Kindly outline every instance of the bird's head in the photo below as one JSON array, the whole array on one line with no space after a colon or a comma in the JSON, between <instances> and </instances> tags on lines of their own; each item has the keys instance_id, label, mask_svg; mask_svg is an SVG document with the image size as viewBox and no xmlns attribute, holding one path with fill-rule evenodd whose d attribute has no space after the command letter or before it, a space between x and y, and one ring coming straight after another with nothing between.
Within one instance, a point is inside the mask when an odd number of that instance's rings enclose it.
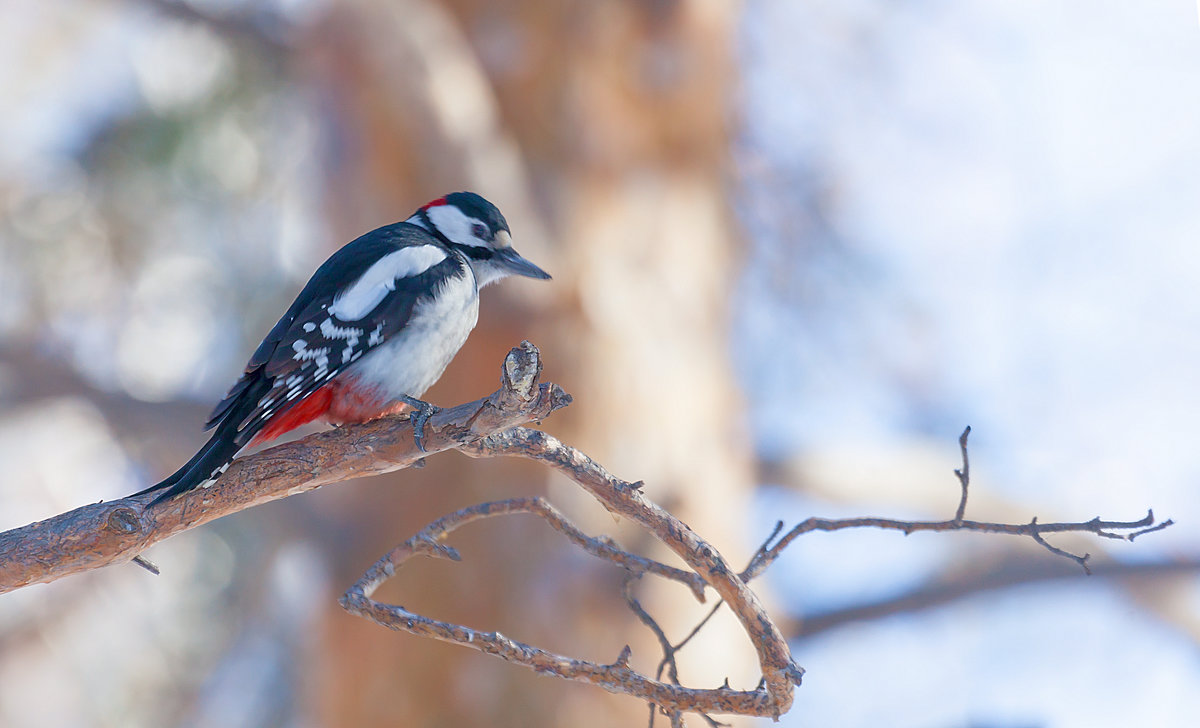
<instances>
[{"instance_id":1,"label":"bird's head","mask_svg":"<svg viewBox=\"0 0 1200 728\"><path fill-rule=\"evenodd\" d=\"M408 221L424 228L438 237L451 248L461 253L469 260L480 287L510 275L518 275L538 279L550 279L550 275L517 253L511 245L511 234L506 220L496 207L479 195L469 192L455 192L432 201L421 207Z\"/></svg>"}]
</instances>

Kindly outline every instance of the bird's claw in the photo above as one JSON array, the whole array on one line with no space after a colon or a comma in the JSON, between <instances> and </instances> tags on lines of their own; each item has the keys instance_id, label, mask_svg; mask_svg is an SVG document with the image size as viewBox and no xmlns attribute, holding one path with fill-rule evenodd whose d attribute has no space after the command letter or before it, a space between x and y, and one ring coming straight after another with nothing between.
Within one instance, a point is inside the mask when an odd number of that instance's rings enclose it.
<instances>
[{"instance_id":1,"label":"bird's claw","mask_svg":"<svg viewBox=\"0 0 1200 728\"><path fill-rule=\"evenodd\" d=\"M424 432L426 424L433 415L441 410L428 402L413 397L403 396L402 400L413 408L409 418L414 430L414 441L418 449L423 453L427 451L424 445Z\"/></svg>"}]
</instances>

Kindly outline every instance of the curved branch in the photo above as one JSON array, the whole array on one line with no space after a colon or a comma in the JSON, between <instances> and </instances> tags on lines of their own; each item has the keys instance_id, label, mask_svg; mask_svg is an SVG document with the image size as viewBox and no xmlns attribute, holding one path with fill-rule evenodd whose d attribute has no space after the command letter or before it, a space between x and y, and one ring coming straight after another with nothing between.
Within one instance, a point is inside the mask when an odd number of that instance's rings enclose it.
<instances>
[{"instance_id":1,"label":"curved branch","mask_svg":"<svg viewBox=\"0 0 1200 728\"><path fill-rule=\"evenodd\" d=\"M613 513L630 519L652 533L704 579L730 608L747 633L756 651L762 671L765 691L754 691L760 699L741 714L779 717L791 707L795 685L799 684L804 671L792 659L785 639L764 608L757 596L720 553L674 516L643 496L640 482L630 483L616 478L584 453L541 431L519 427L500 432L461 448L463 452L478 456L512 455L539 460L573 480ZM653 701L663 707L689 709L687 705L657 698Z\"/></svg>"},{"instance_id":2,"label":"curved branch","mask_svg":"<svg viewBox=\"0 0 1200 728\"><path fill-rule=\"evenodd\" d=\"M371 594L416 554L459 561L459 554L441 541L453 531L475 521L490 517L523 513L536 515L593 555L620 565L634 574L652 573L686 584L702 595L703 583L698 576L622 551L603 539L586 537L544 498L532 497L485 503L465 508L436 520L377 561L340 599L341 605L349 612L389 628L469 647L542 673L596 685L613 692L637 696L671 708L753 715L769 715L767 696L760 691L743 691L725 687L713 689L689 688L646 677L629 666L630 649L626 646L614 663L605 664L564 656L513 639L498 632L486 632L428 617L399 606L371 600Z\"/></svg>"},{"instance_id":3,"label":"curved branch","mask_svg":"<svg viewBox=\"0 0 1200 728\"><path fill-rule=\"evenodd\" d=\"M132 560L147 547L176 534L246 508L341 481L410 467L428 454L463 446L484 436L545 417L570 403L570 396L555 384L538 384L542 364L537 348L527 341L510 351L503 364L501 388L488 397L439 412L428 423L424 440L426 454L415 448L412 426L406 416L395 416L324 432L240 458L213 486L184 493L149 510L146 506L153 494L87 505L43 521L0 533L0 593L112 564Z\"/></svg>"},{"instance_id":4,"label":"curved branch","mask_svg":"<svg viewBox=\"0 0 1200 728\"><path fill-rule=\"evenodd\" d=\"M573 480L613 513L631 519L657 537L718 593L741 623L757 652L764 679L758 688L748 691L731 689L728 684L712 689L689 688L652 679L629 667L630 648L626 647L614 663L607 665L566 657L517 641L496 632L486 632L426 617L401 606L374 601L370 595L408 559L418 554L457 560L457 552L440 542L449 532L462 525L488 516L520 512L535 513L594 555L618 563L634 574L653 573L697 587L685 573L616 549L611 543L586 537L542 499L514 500L469 507L439 519L377 561L340 599L344 609L389 628L463 645L546 674L596 685L610 691L637 696L669 712L673 723L681 722L681 711L779 717L789 709L804 670L793 662L785 639L754 594L718 551L682 522L643 496L640 483L630 483L614 477L588 456L541 431L515 427L459 447L462 452L476 457L519 456L541 461Z\"/></svg>"}]
</instances>

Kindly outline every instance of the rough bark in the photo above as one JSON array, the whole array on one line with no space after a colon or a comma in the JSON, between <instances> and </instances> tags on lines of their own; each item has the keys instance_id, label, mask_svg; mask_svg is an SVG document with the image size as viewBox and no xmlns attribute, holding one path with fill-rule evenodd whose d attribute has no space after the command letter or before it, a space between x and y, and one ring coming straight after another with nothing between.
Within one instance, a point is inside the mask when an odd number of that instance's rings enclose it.
<instances>
[{"instance_id":1,"label":"rough bark","mask_svg":"<svg viewBox=\"0 0 1200 728\"><path fill-rule=\"evenodd\" d=\"M193 490L148 509L151 494L88 505L27 526L0 533L0 593L135 558L148 547L175 534L256 505L344 480L411 467L426 455L417 449L407 417L396 416L316 434L239 459L212 487ZM537 384L541 366L537 349L527 342L511 351L505 361L502 387L489 397L438 412L428 423L424 442L428 455L452 448L507 428L543 418L571 400L558 386Z\"/></svg>"}]
</instances>

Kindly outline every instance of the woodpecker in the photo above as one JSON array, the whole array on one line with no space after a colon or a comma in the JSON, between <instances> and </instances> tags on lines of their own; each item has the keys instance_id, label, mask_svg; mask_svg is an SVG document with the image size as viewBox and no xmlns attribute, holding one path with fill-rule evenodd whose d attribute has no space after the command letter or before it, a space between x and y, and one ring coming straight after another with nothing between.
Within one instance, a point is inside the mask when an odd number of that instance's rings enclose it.
<instances>
[{"instance_id":1,"label":"woodpecker","mask_svg":"<svg viewBox=\"0 0 1200 728\"><path fill-rule=\"evenodd\" d=\"M242 448L271 440L302 425L321 420L337 425L364 422L411 406L416 444L424 452L424 425L437 408L419 399L440 376L477 323L479 289L510 275L549 280L550 275L512 249L509 225L496 207L477 194L457 191L423 205L409 219L373 230L345 245L321 265L251 356L241 377L212 411L204 429L216 429L206 444L173 475L136 495L161 491L149 506L217 479Z\"/></svg>"}]
</instances>

